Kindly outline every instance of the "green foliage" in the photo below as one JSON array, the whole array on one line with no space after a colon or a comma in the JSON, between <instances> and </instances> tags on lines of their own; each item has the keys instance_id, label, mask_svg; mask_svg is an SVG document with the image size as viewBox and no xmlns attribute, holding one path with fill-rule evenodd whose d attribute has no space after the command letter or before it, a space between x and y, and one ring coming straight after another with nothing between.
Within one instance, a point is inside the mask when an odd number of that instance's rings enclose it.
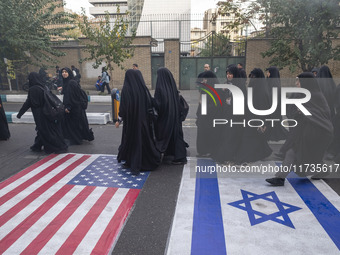
<instances>
[{"instance_id":1,"label":"green foliage","mask_svg":"<svg viewBox=\"0 0 340 255\"><path fill-rule=\"evenodd\" d=\"M115 64L124 70L123 62L133 56L135 48L131 47L132 41L135 35L134 31L129 38L129 23L123 15L118 15L113 22L108 12L103 20L96 21L92 21L83 13L79 22L78 25L82 33L90 42L85 44L84 51L90 55L80 61L96 61L92 66L96 69L104 63L111 74ZM118 14L119 12L119 6L118 8Z\"/></svg>"},{"instance_id":2,"label":"green foliage","mask_svg":"<svg viewBox=\"0 0 340 255\"><path fill-rule=\"evenodd\" d=\"M201 57L220 56L230 56L232 47L230 41L229 37L222 33L217 33L219 34L212 33L207 39L205 43L204 48L201 49L200 55Z\"/></svg>"},{"instance_id":3,"label":"green foliage","mask_svg":"<svg viewBox=\"0 0 340 255\"><path fill-rule=\"evenodd\" d=\"M72 27L64 25L72 20L72 16L61 11L57 12L55 9L62 6L62 1L52 0L34 0L30 1L22 0L0 0L0 67L5 67L6 65L3 61L4 58L24 62L41 66L44 63L57 63L55 56L63 56L62 52L54 48L53 45L62 43L66 39L64 32L73 28ZM51 39L58 39L58 41L54 40L52 43Z\"/></svg>"},{"instance_id":4,"label":"green foliage","mask_svg":"<svg viewBox=\"0 0 340 255\"><path fill-rule=\"evenodd\" d=\"M255 17L265 25L265 31L267 36L272 38L270 49L262 53L262 57L271 57L270 64L275 65L281 68L288 66L291 72L295 72L297 68L305 71L309 71L314 67L327 64L330 59L339 60L340 56L340 46L333 46L333 40L339 36L340 12L339 0L312 0L308 1L302 0L255 0L244 13L238 9L231 9L236 6L240 7L240 1L237 3L232 3L228 1L228 4L220 6L220 12L224 12L233 11L240 12L240 17L245 17L247 18L235 20L241 24L245 24Z\"/></svg>"}]
</instances>

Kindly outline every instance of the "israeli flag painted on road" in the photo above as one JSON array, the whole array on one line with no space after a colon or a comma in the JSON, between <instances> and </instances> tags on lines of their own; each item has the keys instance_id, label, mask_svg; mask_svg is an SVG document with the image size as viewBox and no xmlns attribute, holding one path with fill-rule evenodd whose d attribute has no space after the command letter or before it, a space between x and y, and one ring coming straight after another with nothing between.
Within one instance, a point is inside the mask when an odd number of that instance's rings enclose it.
<instances>
[{"instance_id":1,"label":"israeli flag painted on road","mask_svg":"<svg viewBox=\"0 0 340 255\"><path fill-rule=\"evenodd\" d=\"M191 159L183 170L183 176L167 251L167 255L204 254L287 254L339 254L340 244L340 198L324 181L312 181L306 178L289 178L283 187L274 187L267 184L263 178L220 178L215 174L214 178L196 175L196 179L189 175L191 170L198 166L215 164L211 159Z\"/></svg>"}]
</instances>

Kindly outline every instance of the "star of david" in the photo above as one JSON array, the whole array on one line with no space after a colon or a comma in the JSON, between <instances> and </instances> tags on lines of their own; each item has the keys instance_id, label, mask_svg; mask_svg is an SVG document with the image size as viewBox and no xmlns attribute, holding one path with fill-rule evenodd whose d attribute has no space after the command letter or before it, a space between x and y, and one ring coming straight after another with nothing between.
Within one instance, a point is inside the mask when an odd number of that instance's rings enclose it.
<instances>
[{"instance_id":1,"label":"star of david","mask_svg":"<svg viewBox=\"0 0 340 255\"><path fill-rule=\"evenodd\" d=\"M284 225L293 228L295 228L288 215L288 214L298 210L303 209L292 205L281 202L275 192L270 192L260 195L246 191L242 190L241 191L243 199L238 201L233 202L228 204L235 207L247 212L251 225L252 226L270 220ZM256 210L252 209L251 201L257 200L262 199L276 204L278 211L270 214L266 214Z\"/></svg>"}]
</instances>

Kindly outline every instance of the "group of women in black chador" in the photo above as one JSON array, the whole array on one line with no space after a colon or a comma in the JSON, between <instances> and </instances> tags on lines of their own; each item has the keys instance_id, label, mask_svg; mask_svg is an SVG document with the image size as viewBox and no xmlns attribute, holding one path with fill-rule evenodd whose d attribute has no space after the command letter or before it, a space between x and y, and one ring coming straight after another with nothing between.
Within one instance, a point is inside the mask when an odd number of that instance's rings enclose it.
<instances>
[{"instance_id":1,"label":"group of women in black chador","mask_svg":"<svg viewBox=\"0 0 340 255\"><path fill-rule=\"evenodd\" d=\"M121 97L119 112L119 121L116 122L117 129L123 120L123 127L122 136L117 158L118 162L122 162L125 167L131 169L132 173L137 174L141 171L146 170L154 170L161 162L163 157L167 157L172 160L171 164L184 164L187 162L186 153L187 144L183 138L180 101L179 100L179 92L172 74L167 68L160 68L157 72L157 80L154 98L152 98L149 91L146 86L142 75L140 71L131 69L126 72Z\"/></svg>"},{"instance_id":2,"label":"group of women in black chador","mask_svg":"<svg viewBox=\"0 0 340 255\"><path fill-rule=\"evenodd\" d=\"M29 83L29 89L27 99L17 114L17 118L20 118L27 110L31 108L35 123L37 133L33 145L30 147L32 151L38 152L43 149L46 153L61 153L67 151L68 145L73 144L81 144L83 140L93 141L94 137L93 133L89 126L85 110L81 105L80 99L81 97L81 89L79 83L74 80L72 71L68 68L61 69L63 81L63 86L62 90L63 98L63 104L65 108L65 112L61 118L51 120L44 110L44 105L46 101L46 93L49 93L46 87L40 78L39 74L35 72L31 72L28 77Z\"/></svg>"},{"instance_id":3,"label":"group of women in black chador","mask_svg":"<svg viewBox=\"0 0 340 255\"><path fill-rule=\"evenodd\" d=\"M200 102L197 111L197 148L198 156L208 156L221 164L234 165L246 165L252 162L262 160L271 155L272 149L268 146L268 141L286 140L280 151L280 155L283 160L283 165L294 164L298 165L322 163L323 158L327 150L335 155L340 154L340 116L336 108L340 105L340 89L336 88L328 67L324 66L320 68L318 76L314 77L312 73L305 72L298 75L296 85L306 89L311 93L311 99L303 105L312 115L305 116L295 105L287 105L287 118L296 120L298 125L288 131L281 126L281 87L279 71L276 67L267 67L267 78L261 69L255 67L249 75L248 88L252 88L252 106L257 110L267 110L271 108L273 97L273 88L278 88L278 108L269 116L262 116L254 114L247 106L247 97L245 79L241 75L236 65L229 65L226 72L227 83L234 85L242 91L245 99L244 103L245 115L233 115L233 95L229 89L216 89L221 105L216 104L212 97L207 96L207 114L202 114ZM200 74L198 78L198 84L201 94L207 94L204 88L210 88L219 83L215 74L209 70ZM266 180L271 184L277 186L283 186L286 174L278 173L276 177ZM260 127L252 127L247 124L250 119L262 120L264 125ZM229 123L213 127L213 119L227 120ZM299 98L304 97L302 93L293 93L290 98ZM273 119L280 120L275 122L273 127L271 122L266 122L265 119ZM230 126L230 120L236 124ZM321 177L315 174L314 178ZM335 128L333 133L333 123Z\"/></svg>"}]
</instances>

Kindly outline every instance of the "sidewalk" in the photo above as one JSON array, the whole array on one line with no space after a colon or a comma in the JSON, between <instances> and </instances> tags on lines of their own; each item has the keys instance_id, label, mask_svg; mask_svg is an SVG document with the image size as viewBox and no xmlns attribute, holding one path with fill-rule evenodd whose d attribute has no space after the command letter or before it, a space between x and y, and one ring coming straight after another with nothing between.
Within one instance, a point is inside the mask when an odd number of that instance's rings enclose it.
<instances>
[{"instance_id":1,"label":"sidewalk","mask_svg":"<svg viewBox=\"0 0 340 255\"><path fill-rule=\"evenodd\" d=\"M27 95L27 91L15 91L4 90L0 92L2 102L22 103L26 101ZM19 120L16 116L18 112L6 112L6 116L8 123L20 123L33 124L35 123L31 112L26 112ZM106 112L107 113L86 113L88 118L89 124L93 124L104 125L111 121L111 114ZM94 103L111 103L112 100L110 95L105 94L99 95L99 91L87 91L88 95L88 101ZM62 102L63 99L63 95L57 95Z\"/></svg>"},{"instance_id":2,"label":"sidewalk","mask_svg":"<svg viewBox=\"0 0 340 255\"><path fill-rule=\"evenodd\" d=\"M2 102L25 102L25 101L27 97L27 92L23 91L17 91L17 93L4 90L6 91L0 91L0 94ZM98 103L111 102L111 96L106 94L101 95L97 95L99 94L98 91L87 91L89 95L88 96L88 101L91 102ZM59 98L60 99L62 100L63 96L61 95L57 95Z\"/></svg>"}]
</instances>

